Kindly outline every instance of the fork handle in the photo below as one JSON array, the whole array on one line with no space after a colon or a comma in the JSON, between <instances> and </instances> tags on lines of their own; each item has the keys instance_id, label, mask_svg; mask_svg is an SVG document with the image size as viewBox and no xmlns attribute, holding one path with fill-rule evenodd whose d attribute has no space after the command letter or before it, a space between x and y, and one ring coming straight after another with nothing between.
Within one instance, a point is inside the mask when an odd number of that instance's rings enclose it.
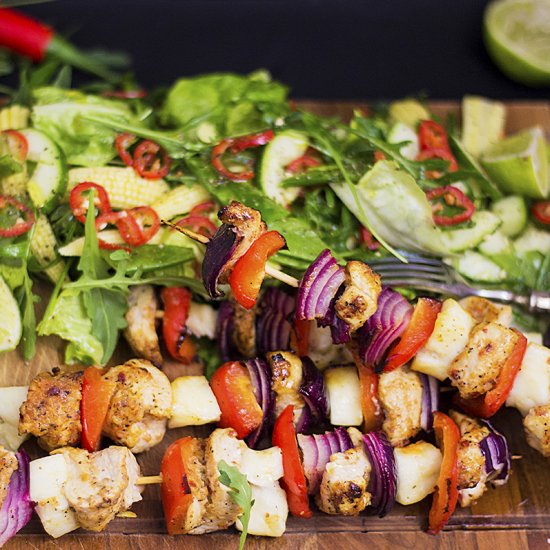
<instances>
[{"instance_id":1,"label":"fork handle","mask_svg":"<svg viewBox=\"0 0 550 550\"><path fill-rule=\"evenodd\" d=\"M471 293L484 298L493 299L497 301L516 304L525 308L532 313L550 312L550 292L534 291L527 295L519 295L507 290L485 289L473 289Z\"/></svg>"}]
</instances>

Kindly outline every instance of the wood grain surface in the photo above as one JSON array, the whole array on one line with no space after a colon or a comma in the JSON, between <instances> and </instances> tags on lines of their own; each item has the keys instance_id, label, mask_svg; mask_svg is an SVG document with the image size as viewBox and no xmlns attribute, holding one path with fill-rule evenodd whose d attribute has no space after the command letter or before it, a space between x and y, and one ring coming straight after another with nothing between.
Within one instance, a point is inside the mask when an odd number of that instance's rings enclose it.
<instances>
[{"instance_id":1,"label":"wood grain surface","mask_svg":"<svg viewBox=\"0 0 550 550\"><path fill-rule=\"evenodd\" d=\"M354 518L334 517L318 513L308 521L289 518L287 532L282 539L270 540L251 536L247 544L249 550L268 548L315 548L331 550L337 548L417 548L501 548L505 549L548 548L550 541L550 472L547 461L525 443L519 412L506 408L495 417L495 423L508 437L513 455L522 456L513 463L513 474L507 486L489 490L473 508L457 510L445 531L436 538L421 532L425 527L430 500L408 507L397 505L389 516L382 519L367 515ZM39 520L35 517L24 530L4 547L15 550L64 548L79 549L113 548L117 549L184 548L192 549L237 548L238 536L233 532L199 536L171 537L166 534L158 486L147 486L142 500L132 508L138 518L116 518L102 534L77 533L57 540L44 536ZM27 384L36 373L63 365L63 345L56 337L39 338L37 355L28 365L22 361L17 351L0 355L0 386ZM550 102L529 103L514 102L508 103L507 133L539 123L550 135ZM157 475L164 450L173 440L188 434L207 435L207 428L169 430L162 444L138 457L144 475ZM325 103L301 101L300 105L319 114L348 118L354 108L368 109L368 105L357 102ZM458 103L434 102L431 106L437 115L460 114ZM163 368L171 379L187 372L179 365L168 363ZM127 348L121 344L113 361L114 365L129 356ZM24 445L33 457L43 455L32 440ZM47 298L48 288L38 288L43 300L38 306L40 316Z\"/></svg>"}]
</instances>

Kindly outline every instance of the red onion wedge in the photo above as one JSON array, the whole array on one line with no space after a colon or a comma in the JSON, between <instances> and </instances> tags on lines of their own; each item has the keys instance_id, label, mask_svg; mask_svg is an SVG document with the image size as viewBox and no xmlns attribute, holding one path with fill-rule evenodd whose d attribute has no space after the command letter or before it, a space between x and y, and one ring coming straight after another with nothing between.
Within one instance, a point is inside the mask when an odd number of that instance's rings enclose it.
<instances>
[{"instance_id":1,"label":"red onion wedge","mask_svg":"<svg viewBox=\"0 0 550 550\"><path fill-rule=\"evenodd\" d=\"M353 447L352 441L346 429L342 427L338 427L332 431L324 434L309 435L297 434L298 443L303 459L304 470L308 484L308 494L312 495L318 492L326 465L330 460L331 455L339 452L343 452Z\"/></svg>"},{"instance_id":2,"label":"red onion wedge","mask_svg":"<svg viewBox=\"0 0 550 550\"><path fill-rule=\"evenodd\" d=\"M223 224L206 245L205 254L202 264L202 279L206 290L211 298L216 298L224 295L218 288L218 281L224 270L227 263L231 258L237 245L237 236L235 228L227 224Z\"/></svg>"},{"instance_id":3,"label":"red onion wedge","mask_svg":"<svg viewBox=\"0 0 550 550\"><path fill-rule=\"evenodd\" d=\"M413 308L401 294L387 287L385 287L379 297L377 310L359 331L360 354L365 365L374 366L376 373L382 369L384 360L391 345L402 335L410 320Z\"/></svg>"},{"instance_id":4,"label":"red onion wedge","mask_svg":"<svg viewBox=\"0 0 550 550\"><path fill-rule=\"evenodd\" d=\"M488 477L488 481L491 481L493 485L501 485L507 483L511 469L511 454L507 442L506 437L501 433L487 420L481 420L479 421L489 429L490 434L480 442L480 447L485 459L485 470Z\"/></svg>"},{"instance_id":5,"label":"red onion wedge","mask_svg":"<svg viewBox=\"0 0 550 550\"><path fill-rule=\"evenodd\" d=\"M421 422L422 429L427 432L433 429L433 413L439 409L439 381L433 377L422 373L418 373L422 386Z\"/></svg>"},{"instance_id":6,"label":"red onion wedge","mask_svg":"<svg viewBox=\"0 0 550 550\"><path fill-rule=\"evenodd\" d=\"M263 418L260 426L245 439L250 448L256 448L271 426L275 401L274 395L271 386L271 372L266 362L259 358L245 360L244 364L248 370L254 391L255 396L263 412Z\"/></svg>"},{"instance_id":7,"label":"red onion wedge","mask_svg":"<svg viewBox=\"0 0 550 550\"><path fill-rule=\"evenodd\" d=\"M29 492L30 483L29 474L29 457L25 451L21 451L15 454L19 464L18 468L11 476L6 495L0 510L0 548L27 524L32 516L34 505L30 499Z\"/></svg>"},{"instance_id":8,"label":"red onion wedge","mask_svg":"<svg viewBox=\"0 0 550 550\"><path fill-rule=\"evenodd\" d=\"M345 284L342 284L334 297L324 318L317 321L319 326L329 326L331 331L332 342L337 345L340 344L344 344L349 342L351 338L351 333L350 326L336 314L335 305L336 302L344 290Z\"/></svg>"},{"instance_id":9,"label":"red onion wedge","mask_svg":"<svg viewBox=\"0 0 550 550\"><path fill-rule=\"evenodd\" d=\"M234 324L234 309L232 304L227 301L223 301L220 305L217 316L216 325L216 339L222 361L225 362L238 359L239 354L233 343L232 336Z\"/></svg>"},{"instance_id":10,"label":"red onion wedge","mask_svg":"<svg viewBox=\"0 0 550 550\"><path fill-rule=\"evenodd\" d=\"M256 321L256 336L257 354L262 355L273 350L286 351L290 349L290 336L292 327L290 319L295 307L295 299L276 287L271 287L266 290L259 303L259 308L260 312Z\"/></svg>"},{"instance_id":11,"label":"red onion wedge","mask_svg":"<svg viewBox=\"0 0 550 550\"><path fill-rule=\"evenodd\" d=\"M335 296L345 279L344 269L339 266L328 248L322 252L306 271L300 283L297 294L296 319L301 320L312 320L317 319L321 320L326 317Z\"/></svg>"},{"instance_id":12,"label":"red onion wedge","mask_svg":"<svg viewBox=\"0 0 550 550\"><path fill-rule=\"evenodd\" d=\"M372 468L370 474L368 489L372 496L371 504L374 513L379 515L379 517L383 517L389 513L395 504L397 485L397 476L395 460L393 449L389 443L384 433L380 431L375 431L363 435L364 448Z\"/></svg>"},{"instance_id":13,"label":"red onion wedge","mask_svg":"<svg viewBox=\"0 0 550 550\"><path fill-rule=\"evenodd\" d=\"M302 433L310 431L316 425L324 424L328 419L329 408L324 385L324 378L322 374L308 357L302 357L303 381L299 391L305 401L306 405L296 425L296 429L297 433Z\"/></svg>"}]
</instances>

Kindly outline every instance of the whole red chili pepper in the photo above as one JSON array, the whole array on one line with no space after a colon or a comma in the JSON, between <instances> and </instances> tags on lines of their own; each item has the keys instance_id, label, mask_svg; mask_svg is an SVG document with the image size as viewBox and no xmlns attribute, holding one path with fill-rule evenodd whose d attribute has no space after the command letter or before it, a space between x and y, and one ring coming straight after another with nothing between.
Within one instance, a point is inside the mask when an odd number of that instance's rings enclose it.
<instances>
[{"instance_id":1,"label":"whole red chili pepper","mask_svg":"<svg viewBox=\"0 0 550 550\"><path fill-rule=\"evenodd\" d=\"M102 63L80 51L66 40L56 34L52 28L17 11L6 8L0 8L0 45L16 53L29 58L36 63L43 60L47 54L52 54L64 62L83 70L94 74L110 82L116 82L120 80L119 76L107 69Z\"/></svg>"}]
</instances>

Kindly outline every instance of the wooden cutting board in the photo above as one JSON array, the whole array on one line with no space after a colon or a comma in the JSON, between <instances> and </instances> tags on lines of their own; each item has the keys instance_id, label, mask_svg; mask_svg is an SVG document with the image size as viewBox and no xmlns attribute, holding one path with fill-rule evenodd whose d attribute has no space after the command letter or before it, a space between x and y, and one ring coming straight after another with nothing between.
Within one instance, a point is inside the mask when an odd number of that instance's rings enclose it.
<instances>
[{"instance_id":1,"label":"wooden cutting board","mask_svg":"<svg viewBox=\"0 0 550 550\"><path fill-rule=\"evenodd\" d=\"M513 462L513 474L507 486L489 490L473 508L457 510L444 533L434 537L424 534L430 500L408 507L397 505L389 516L382 519L364 514L356 518L334 517L318 513L308 521L289 518L287 532L282 539L248 538L247 547L251 550L265 548L317 548L331 550L335 548L409 548L413 547L432 548L546 548L550 542L550 471L548 462L525 443L520 416L515 410L506 409L497 415L494 422L508 437L513 455L522 456ZM38 519L34 518L22 532L4 547L16 550L65 548L82 550L104 548L128 549L171 548L206 549L226 547L238 548L238 536L234 531L200 536L171 537L166 534L158 486L148 486L143 495L143 500L132 508L138 518L115 519L103 534L81 532L55 540L44 535ZM0 386L28 384L35 374L63 364L62 344L56 337L39 338L37 356L28 364L24 363L17 352L0 355ZM511 102L507 104L507 134L539 123L550 136L550 102ZM185 435L207 435L207 428L169 430L162 444L138 457L144 475L157 475L164 450L174 440ZM348 118L355 107L368 110L368 104L357 102L324 102L300 101L300 106L322 115ZM451 102L433 102L431 106L437 115L460 114L459 104ZM165 364L164 370L171 379L186 373L181 365ZM121 344L114 359L115 363L129 357L128 349ZM33 457L42 455L31 440L24 445ZM38 307L43 310L48 288L40 288L43 302Z\"/></svg>"}]
</instances>

